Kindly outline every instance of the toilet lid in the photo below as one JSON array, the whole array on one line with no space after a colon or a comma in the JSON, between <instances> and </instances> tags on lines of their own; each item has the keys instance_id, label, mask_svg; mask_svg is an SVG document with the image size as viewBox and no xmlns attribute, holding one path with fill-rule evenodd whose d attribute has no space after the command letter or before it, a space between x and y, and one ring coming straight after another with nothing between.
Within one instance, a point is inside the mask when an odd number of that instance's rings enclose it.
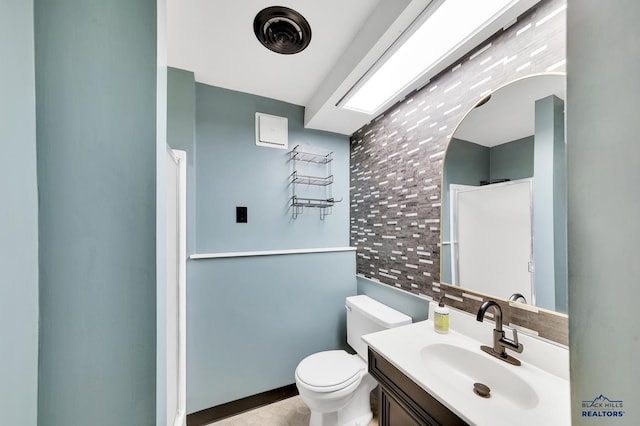
<instances>
[{"instance_id":1,"label":"toilet lid","mask_svg":"<svg viewBox=\"0 0 640 426\"><path fill-rule=\"evenodd\" d=\"M299 380L312 387L316 388L320 391L325 387L327 392L344 387L349 385L359 378L360 372L365 366L357 357L342 350L335 350L316 353L309 356L301 361L296 370L296 374Z\"/></svg>"}]
</instances>

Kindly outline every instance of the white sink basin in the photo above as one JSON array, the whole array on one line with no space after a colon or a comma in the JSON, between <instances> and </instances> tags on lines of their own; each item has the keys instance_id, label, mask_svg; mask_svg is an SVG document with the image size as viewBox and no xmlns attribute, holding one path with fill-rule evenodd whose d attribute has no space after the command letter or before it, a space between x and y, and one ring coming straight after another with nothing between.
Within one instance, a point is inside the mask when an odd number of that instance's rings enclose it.
<instances>
[{"instance_id":1,"label":"white sink basin","mask_svg":"<svg viewBox=\"0 0 640 426\"><path fill-rule=\"evenodd\" d=\"M524 353L514 354L522 362L521 366L510 365L482 351L479 346L491 344L493 324L477 322L475 316L459 314L455 318L453 308L450 313L453 324L477 334L462 333L452 329L447 335L434 332L433 320L429 320L363 336L365 342L423 389L466 422L478 426L509 426L570 425L570 390L568 378L568 350L561 349L564 358L558 353L560 349L542 341L523 335L519 336L524 346ZM531 360L539 360L546 366L557 365L565 366L552 371L567 370L566 375L551 374L550 370L538 368ZM474 383L482 383L490 388L490 398L481 397L473 391ZM547 363L547 359L557 360Z\"/></svg>"},{"instance_id":2,"label":"white sink basin","mask_svg":"<svg viewBox=\"0 0 640 426\"><path fill-rule=\"evenodd\" d=\"M529 409L536 407L539 402L538 395L530 385L512 371L516 367L495 359L481 351L474 352L459 346L443 343L426 345L419 352L425 368L430 370L445 383L456 388L458 392L472 395L478 398L484 398L474 393L474 383L480 383L490 388L489 398L497 399L503 404L513 405L514 408Z\"/></svg>"}]
</instances>

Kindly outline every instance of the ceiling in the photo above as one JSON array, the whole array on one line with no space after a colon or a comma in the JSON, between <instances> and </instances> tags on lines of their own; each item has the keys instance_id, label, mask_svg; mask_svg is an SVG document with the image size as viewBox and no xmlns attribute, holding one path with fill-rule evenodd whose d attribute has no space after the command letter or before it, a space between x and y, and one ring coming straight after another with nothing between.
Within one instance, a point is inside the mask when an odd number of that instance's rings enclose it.
<instances>
[{"instance_id":1,"label":"ceiling","mask_svg":"<svg viewBox=\"0 0 640 426\"><path fill-rule=\"evenodd\" d=\"M426 10L426 16L446 0L279 0L274 5L273 0L242 0L233 2L217 0L174 0L167 3L167 57L169 66L194 72L196 82L276 99L305 107L304 127L350 135L373 119L372 115L340 108L335 106L417 18ZM278 54L264 47L254 35L253 22L257 13L270 6L286 6L302 14L310 24L312 35L310 45L300 53L289 55ZM517 17L540 0L520 0L506 13L494 22L477 31L434 68L400 93L391 102L399 100L410 91L427 84L429 76L433 76L499 29L512 24Z\"/></svg>"},{"instance_id":2,"label":"ceiling","mask_svg":"<svg viewBox=\"0 0 640 426\"><path fill-rule=\"evenodd\" d=\"M206 84L262 96L305 106L305 127L350 134L374 118L365 114L340 109L334 106L407 27L429 4L432 0L285 0L275 3L271 0L243 0L234 2L214 0L181 0L168 2L167 17L167 42L169 66L194 72L196 81ZM275 53L262 46L253 33L253 20L257 13L267 7L276 5L289 7L301 13L308 21L312 30L311 44L303 51L294 55L283 55Z\"/></svg>"}]
</instances>

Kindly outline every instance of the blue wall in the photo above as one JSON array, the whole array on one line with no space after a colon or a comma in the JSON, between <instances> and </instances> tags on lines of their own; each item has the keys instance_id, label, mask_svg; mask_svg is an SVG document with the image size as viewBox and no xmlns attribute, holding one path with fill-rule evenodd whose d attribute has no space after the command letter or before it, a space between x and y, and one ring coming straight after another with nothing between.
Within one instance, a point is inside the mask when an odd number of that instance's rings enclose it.
<instances>
[{"instance_id":1,"label":"blue wall","mask_svg":"<svg viewBox=\"0 0 640 426\"><path fill-rule=\"evenodd\" d=\"M136 426L155 424L156 290L155 165L156 145L156 0L67 1L67 0L35 2L35 50L39 204L40 314L39 420L41 426L78 424Z\"/></svg>"},{"instance_id":2,"label":"blue wall","mask_svg":"<svg viewBox=\"0 0 640 426\"><path fill-rule=\"evenodd\" d=\"M309 248L343 247L348 245L349 207L348 138L337 134L303 129L303 107L270 99L195 83L192 74L181 70L169 69L169 142L172 147L186 150L189 156L187 204L196 214L188 214L188 254L200 253ZM356 294L355 269L355 251L344 252L194 260L188 261L187 280L187 410L191 413L293 383L295 367L306 355L322 350L346 347L344 298ZM344 197L345 202L336 204L332 214L321 221L317 210L306 211L294 220L288 205L291 194L288 178L292 171L286 150L254 146L254 115L256 111L289 118L289 147L302 144L333 153L332 171L335 177L332 191L336 198ZM235 206L248 206L248 224L235 224ZM195 122L195 145L190 137Z\"/></svg>"},{"instance_id":3,"label":"blue wall","mask_svg":"<svg viewBox=\"0 0 640 426\"><path fill-rule=\"evenodd\" d=\"M34 51L33 28L33 2L29 0L9 0L0 2L0 57L4 59L0 72L0 141L3 151L4 160L0 170L0 269L0 334L2 338L0 357L0 425L36 426L37 419L38 304L38 235L36 161Z\"/></svg>"},{"instance_id":4,"label":"blue wall","mask_svg":"<svg viewBox=\"0 0 640 426\"><path fill-rule=\"evenodd\" d=\"M196 84L196 132L197 136L196 177L196 249L200 252L208 252L338 246L348 246L349 184L349 142L346 136L303 128L304 108L270 99L200 84ZM334 206L334 215L322 221L317 210L306 211L295 220L291 218L289 199L292 195L288 180L293 168L286 150L255 146L254 137L254 112L260 112L288 118L289 132L289 148L302 144L334 152L334 160L331 166L335 178L332 187L333 197L343 197L345 201ZM248 224L235 224L235 206L248 206Z\"/></svg>"},{"instance_id":5,"label":"blue wall","mask_svg":"<svg viewBox=\"0 0 640 426\"><path fill-rule=\"evenodd\" d=\"M345 297L356 294L354 252L348 252L190 261L188 270L187 401L189 413L290 384L295 382L294 372L297 365L305 356L319 351L346 347Z\"/></svg>"},{"instance_id":6,"label":"blue wall","mask_svg":"<svg viewBox=\"0 0 640 426\"><path fill-rule=\"evenodd\" d=\"M426 299L416 295L364 277L357 276L357 293L366 295L411 317L414 322L420 321L428 319L429 304L430 302Z\"/></svg>"},{"instance_id":7,"label":"blue wall","mask_svg":"<svg viewBox=\"0 0 640 426\"><path fill-rule=\"evenodd\" d=\"M613 400L622 400L624 416L613 421L602 420L600 424L640 425L640 394L638 387L640 376L637 361L640 357L640 338L636 314L640 297L640 263L637 259L640 248L640 190L640 156L638 106L640 55L634 54L640 35L640 3L633 0L606 2L595 0L568 0L567 66L567 153L569 268L569 330L571 367L572 419L574 426L598 424L595 417L582 417L581 401L592 400L602 394Z\"/></svg>"}]
</instances>

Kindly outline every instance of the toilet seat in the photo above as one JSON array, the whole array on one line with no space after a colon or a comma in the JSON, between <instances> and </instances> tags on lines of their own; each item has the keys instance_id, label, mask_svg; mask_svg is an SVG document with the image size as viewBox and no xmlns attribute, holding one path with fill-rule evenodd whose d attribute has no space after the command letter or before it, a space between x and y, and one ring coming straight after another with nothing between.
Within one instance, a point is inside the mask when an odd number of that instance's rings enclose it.
<instances>
[{"instance_id":1,"label":"toilet seat","mask_svg":"<svg viewBox=\"0 0 640 426\"><path fill-rule=\"evenodd\" d=\"M366 365L357 356L349 354L342 350L335 350L316 353L309 356L301 361L296 370L296 377L300 383L310 390L321 393L332 392L345 388L360 380L362 371L366 369Z\"/></svg>"}]
</instances>

